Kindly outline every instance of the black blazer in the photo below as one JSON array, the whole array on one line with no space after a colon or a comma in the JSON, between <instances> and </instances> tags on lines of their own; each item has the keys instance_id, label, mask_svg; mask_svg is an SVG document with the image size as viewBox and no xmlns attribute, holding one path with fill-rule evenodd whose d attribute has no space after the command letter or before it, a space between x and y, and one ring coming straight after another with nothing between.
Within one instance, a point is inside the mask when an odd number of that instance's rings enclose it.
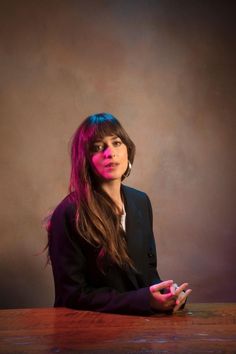
<instances>
[{"instance_id":1,"label":"black blazer","mask_svg":"<svg viewBox=\"0 0 236 354\"><path fill-rule=\"evenodd\" d=\"M115 265L110 265L106 270L105 274L99 270L96 261L100 249L91 245L82 238L76 230L75 223L75 205L70 195L65 198L58 206L52 215L49 239L49 253L53 270L55 289L55 302L54 306L64 306L78 309L105 312L136 314L149 314L153 313L149 305L150 299L149 286L153 284L161 281L156 268L156 250L152 227L152 209L149 199L146 194L132 188L122 185L122 192L124 196L126 215L126 236L128 248L128 252L133 261L137 272L130 268L123 270Z\"/></svg>"}]
</instances>

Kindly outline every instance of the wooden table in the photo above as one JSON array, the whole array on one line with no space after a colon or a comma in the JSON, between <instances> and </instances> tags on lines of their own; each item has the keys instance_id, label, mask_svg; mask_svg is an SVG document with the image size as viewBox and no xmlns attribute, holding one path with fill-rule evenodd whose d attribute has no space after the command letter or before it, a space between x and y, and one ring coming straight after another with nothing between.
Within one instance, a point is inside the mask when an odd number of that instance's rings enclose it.
<instances>
[{"instance_id":1,"label":"wooden table","mask_svg":"<svg viewBox=\"0 0 236 354\"><path fill-rule=\"evenodd\" d=\"M99 354L120 353L159 353L163 354L174 353L236 353L236 303L232 304L209 304L203 303L201 304L189 304L184 311L171 315L156 315L151 317L131 316L98 313L72 310L64 308L12 309L0 311L0 352L5 354L22 353L58 353L62 354L69 353Z\"/></svg>"}]
</instances>

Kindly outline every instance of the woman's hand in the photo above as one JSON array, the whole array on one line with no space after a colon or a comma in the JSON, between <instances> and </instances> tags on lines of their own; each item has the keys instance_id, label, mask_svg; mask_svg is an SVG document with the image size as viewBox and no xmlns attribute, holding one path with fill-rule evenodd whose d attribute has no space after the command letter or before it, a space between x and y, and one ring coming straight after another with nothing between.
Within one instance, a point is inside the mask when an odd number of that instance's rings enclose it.
<instances>
[{"instance_id":1,"label":"woman's hand","mask_svg":"<svg viewBox=\"0 0 236 354\"><path fill-rule=\"evenodd\" d=\"M151 297L150 304L152 309L163 312L168 312L173 310L176 304L176 300L177 298L175 294L174 293L174 284L173 280L168 280L163 282L150 286L149 290L150 290Z\"/></svg>"},{"instance_id":2,"label":"woman's hand","mask_svg":"<svg viewBox=\"0 0 236 354\"><path fill-rule=\"evenodd\" d=\"M173 284L171 288L171 292L175 294L175 296L177 296L176 302L175 306L173 310L173 313L179 310L185 303L187 299L187 298L192 291L191 289L184 291L186 288L187 287L183 285L187 285L188 287L188 283L185 283L178 287L178 285L177 284Z\"/></svg>"},{"instance_id":3,"label":"woman's hand","mask_svg":"<svg viewBox=\"0 0 236 354\"><path fill-rule=\"evenodd\" d=\"M150 304L153 309L158 311L165 312L175 312L179 310L186 300L187 296L191 293L191 289L187 289L185 293L184 290L188 287L188 283L184 283L178 287L174 284L173 280L168 280L151 286L149 287L151 296Z\"/></svg>"}]
</instances>

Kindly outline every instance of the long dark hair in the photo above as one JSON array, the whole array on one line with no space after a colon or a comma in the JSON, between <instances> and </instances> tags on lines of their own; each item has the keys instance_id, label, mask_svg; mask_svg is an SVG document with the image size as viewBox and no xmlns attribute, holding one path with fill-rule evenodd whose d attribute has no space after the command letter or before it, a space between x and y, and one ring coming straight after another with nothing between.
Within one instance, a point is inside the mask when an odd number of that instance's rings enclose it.
<instances>
[{"instance_id":1,"label":"long dark hair","mask_svg":"<svg viewBox=\"0 0 236 354\"><path fill-rule=\"evenodd\" d=\"M91 153L94 142L107 136L115 135L120 138L127 148L129 162L133 164L135 153L135 146L118 120L110 114L106 113L100 113L89 116L85 119L74 134L71 145L71 173L69 190L76 204L76 227L79 234L87 241L100 249L97 260L100 265L105 258L121 267L128 266L133 266L132 261L128 254L123 230L120 223L120 216L117 212L117 207L114 202L105 191L101 189L98 180L91 167Z\"/></svg>"}]
</instances>

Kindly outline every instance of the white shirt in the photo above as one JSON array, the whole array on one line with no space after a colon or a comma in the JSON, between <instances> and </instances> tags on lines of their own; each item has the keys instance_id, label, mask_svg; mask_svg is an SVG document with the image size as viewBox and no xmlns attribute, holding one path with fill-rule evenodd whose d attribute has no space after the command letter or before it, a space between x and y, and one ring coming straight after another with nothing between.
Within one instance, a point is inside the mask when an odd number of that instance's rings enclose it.
<instances>
[{"instance_id":1,"label":"white shirt","mask_svg":"<svg viewBox=\"0 0 236 354\"><path fill-rule=\"evenodd\" d=\"M123 203L121 218L121 225L124 231L126 231L126 225L125 227L126 219L126 212L124 206L124 205Z\"/></svg>"}]
</instances>

